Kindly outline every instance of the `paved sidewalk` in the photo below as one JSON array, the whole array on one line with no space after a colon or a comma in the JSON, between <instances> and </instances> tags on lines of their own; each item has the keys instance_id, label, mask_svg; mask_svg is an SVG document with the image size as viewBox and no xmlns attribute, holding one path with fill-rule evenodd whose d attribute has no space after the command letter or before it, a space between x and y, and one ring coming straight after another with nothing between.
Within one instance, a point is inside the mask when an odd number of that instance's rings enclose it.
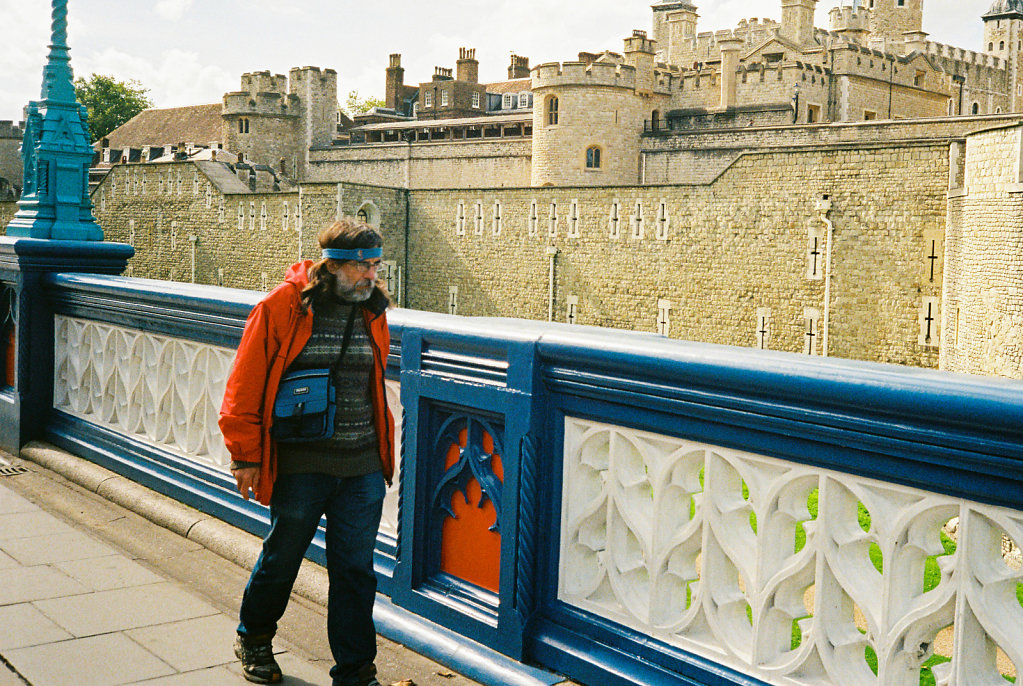
<instances>
[{"instance_id":1,"label":"paved sidewalk","mask_svg":"<svg viewBox=\"0 0 1023 686\"><path fill-rule=\"evenodd\" d=\"M245 683L232 651L236 612L248 570L30 462L21 463L28 471L7 476L0 458L0 596L0 686L108 686L137 683L182 686L238 686ZM294 595L275 642L286 685L329 684L330 656L326 645L324 609ZM419 686L471 686L475 683L393 642L380 638L378 662L382 684L410 678Z\"/></svg>"}]
</instances>

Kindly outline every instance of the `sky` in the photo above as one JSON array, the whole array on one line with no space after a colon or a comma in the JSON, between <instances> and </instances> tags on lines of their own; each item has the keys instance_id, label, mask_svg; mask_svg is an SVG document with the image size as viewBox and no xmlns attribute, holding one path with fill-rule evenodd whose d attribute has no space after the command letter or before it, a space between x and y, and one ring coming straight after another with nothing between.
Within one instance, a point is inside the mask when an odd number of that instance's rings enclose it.
<instances>
[{"instance_id":1,"label":"sky","mask_svg":"<svg viewBox=\"0 0 1023 686\"><path fill-rule=\"evenodd\" d=\"M105 74L142 83L158 108L220 102L224 93L238 88L241 73L264 70L285 74L293 67L309 65L336 69L339 79L339 101L354 89L362 96L383 97L384 75L390 53L401 53L407 84L430 80L435 66L454 67L460 47L475 48L482 82L505 80L510 53L530 57L531 67L545 62L574 60L579 51L622 50L622 39L638 28L650 31L652 0L599 0L555 2L548 0L449 0L432 4L421 0L389 0L381 4L340 0L69 0L69 42L75 75ZM0 17L4 18L0 54L0 119L21 120L23 106L38 97L50 33L50 2L46 0L0 0ZM924 28L932 40L974 50L981 48L983 26L979 16L989 9L992 0L925 0ZM695 0L700 16L698 31L733 28L740 19L754 17L780 18L780 0ZM827 27L827 11L840 0L822 0L817 8L816 25Z\"/></svg>"}]
</instances>

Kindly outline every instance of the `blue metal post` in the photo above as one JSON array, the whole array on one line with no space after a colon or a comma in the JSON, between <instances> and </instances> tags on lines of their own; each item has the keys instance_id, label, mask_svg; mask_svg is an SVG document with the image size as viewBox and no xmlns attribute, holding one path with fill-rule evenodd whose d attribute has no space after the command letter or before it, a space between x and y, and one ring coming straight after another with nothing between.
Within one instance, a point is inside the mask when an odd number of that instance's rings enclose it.
<instances>
[{"instance_id":1,"label":"blue metal post","mask_svg":"<svg viewBox=\"0 0 1023 686\"><path fill-rule=\"evenodd\" d=\"M23 144L23 193L19 209L0 241L0 299L3 305L0 347L6 354L1 359L13 359L13 374L5 373L0 388L0 449L16 453L24 443L42 435L52 406L54 332L53 315L42 284L46 273L68 271L120 275L135 250L130 246L103 242L103 232L93 217L88 181L92 152L86 131L86 109L76 101L67 42L67 0L52 0L52 36L49 55L43 74L41 100L29 104Z\"/></svg>"}]
</instances>

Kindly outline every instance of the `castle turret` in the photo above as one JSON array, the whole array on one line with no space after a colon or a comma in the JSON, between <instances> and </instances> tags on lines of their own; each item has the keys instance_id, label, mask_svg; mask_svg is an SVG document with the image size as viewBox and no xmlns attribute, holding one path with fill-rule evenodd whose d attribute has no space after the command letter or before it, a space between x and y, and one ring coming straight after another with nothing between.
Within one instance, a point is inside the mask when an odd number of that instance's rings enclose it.
<instances>
[{"instance_id":1,"label":"castle turret","mask_svg":"<svg viewBox=\"0 0 1023 686\"><path fill-rule=\"evenodd\" d=\"M684 0L662 0L652 5L653 15L653 30L652 37L658 48L662 50L663 60L671 64L680 64L684 50L683 41L691 41L696 37L697 8L689 2Z\"/></svg>"},{"instance_id":2,"label":"castle turret","mask_svg":"<svg viewBox=\"0 0 1023 686\"><path fill-rule=\"evenodd\" d=\"M782 0L782 20L779 32L781 36L801 46L811 44L814 40L814 17L818 0Z\"/></svg>"},{"instance_id":3,"label":"castle turret","mask_svg":"<svg viewBox=\"0 0 1023 686\"><path fill-rule=\"evenodd\" d=\"M634 30L632 36L625 39L624 55L626 63L636 69L636 92L642 94L649 94L653 92L654 78L654 68L655 42L649 39L645 31L639 30Z\"/></svg>"},{"instance_id":4,"label":"castle turret","mask_svg":"<svg viewBox=\"0 0 1023 686\"><path fill-rule=\"evenodd\" d=\"M899 51L904 42L904 33L922 31L923 0L874 0L872 4L871 19L871 34L875 42L883 41L886 45L890 44L890 50Z\"/></svg>"},{"instance_id":5,"label":"castle turret","mask_svg":"<svg viewBox=\"0 0 1023 686\"><path fill-rule=\"evenodd\" d=\"M736 102L737 71L740 53L744 43L743 39L729 38L719 41L718 45L721 51L721 82L720 107L726 109L735 106Z\"/></svg>"},{"instance_id":6,"label":"castle turret","mask_svg":"<svg viewBox=\"0 0 1023 686\"><path fill-rule=\"evenodd\" d=\"M862 44L866 44L870 29L870 10L855 4L851 6L845 5L833 8L829 13L830 25L830 31L840 34L843 38Z\"/></svg>"},{"instance_id":7,"label":"castle turret","mask_svg":"<svg viewBox=\"0 0 1023 686\"><path fill-rule=\"evenodd\" d=\"M1020 87L1023 83L1023 70L1021 66L1023 62L1023 0L995 0L987 13L983 15L984 27L984 51L1007 61L1009 93L1012 100L1011 110L1017 112L1023 110L1023 97L1020 93Z\"/></svg>"}]
</instances>

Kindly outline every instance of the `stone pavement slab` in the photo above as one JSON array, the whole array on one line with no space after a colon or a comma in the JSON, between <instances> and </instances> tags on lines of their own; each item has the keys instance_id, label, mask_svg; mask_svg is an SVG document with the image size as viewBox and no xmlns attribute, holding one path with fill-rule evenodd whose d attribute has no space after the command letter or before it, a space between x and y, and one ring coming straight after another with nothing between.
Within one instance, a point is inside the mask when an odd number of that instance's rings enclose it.
<instances>
[{"instance_id":1,"label":"stone pavement slab","mask_svg":"<svg viewBox=\"0 0 1023 686\"><path fill-rule=\"evenodd\" d=\"M240 673L236 673L223 666L189 672L138 682L147 686L239 686L246 683ZM292 681L287 676L279 683L283 686L300 683ZM1 681L0 686L4 686Z\"/></svg>"},{"instance_id":2,"label":"stone pavement slab","mask_svg":"<svg viewBox=\"0 0 1023 686\"><path fill-rule=\"evenodd\" d=\"M126 635L180 672L187 672L227 664L234 661L233 646L236 622L218 614L211 616L127 631Z\"/></svg>"},{"instance_id":3,"label":"stone pavement slab","mask_svg":"<svg viewBox=\"0 0 1023 686\"><path fill-rule=\"evenodd\" d=\"M36 511L41 508L14 492L7 489L0 489L0 513L7 514Z\"/></svg>"},{"instance_id":4,"label":"stone pavement slab","mask_svg":"<svg viewBox=\"0 0 1023 686\"><path fill-rule=\"evenodd\" d=\"M113 633L3 652L4 656L13 667L34 686L112 686L133 683L175 673L174 669L121 633Z\"/></svg>"},{"instance_id":5,"label":"stone pavement slab","mask_svg":"<svg viewBox=\"0 0 1023 686\"><path fill-rule=\"evenodd\" d=\"M217 614L217 609L168 582L163 583L70 596L35 602L36 607L55 622L77 637L88 636L180 621L186 619Z\"/></svg>"},{"instance_id":6,"label":"stone pavement slab","mask_svg":"<svg viewBox=\"0 0 1023 686\"><path fill-rule=\"evenodd\" d=\"M58 626L29 603L24 603L0 607L0 651L37 645L51 642L67 640L73 638L70 634Z\"/></svg>"},{"instance_id":7,"label":"stone pavement slab","mask_svg":"<svg viewBox=\"0 0 1023 686\"><path fill-rule=\"evenodd\" d=\"M0 515L0 540L9 540L37 536L73 533L74 529L43 510L32 511Z\"/></svg>"},{"instance_id":8,"label":"stone pavement slab","mask_svg":"<svg viewBox=\"0 0 1023 686\"><path fill-rule=\"evenodd\" d=\"M108 556L114 553L113 549L78 531L65 534L48 535L29 538L0 540L0 549L23 565L39 565L57 562Z\"/></svg>"},{"instance_id":9,"label":"stone pavement slab","mask_svg":"<svg viewBox=\"0 0 1023 686\"><path fill-rule=\"evenodd\" d=\"M44 565L29 566L0 569L0 606L65 596L84 592L89 589L57 569Z\"/></svg>"},{"instance_id":10,"label":"stone pavement slab","mask_svg":"<svg viewBox=\"0 0 1023 686\"><path fill-rule=\"evenodd\" d=\"M51 565L92 590L100 591L144 585L164 581L161 577L137 563L120 555L56 563Z\"/></svg>"}]
</instances>

